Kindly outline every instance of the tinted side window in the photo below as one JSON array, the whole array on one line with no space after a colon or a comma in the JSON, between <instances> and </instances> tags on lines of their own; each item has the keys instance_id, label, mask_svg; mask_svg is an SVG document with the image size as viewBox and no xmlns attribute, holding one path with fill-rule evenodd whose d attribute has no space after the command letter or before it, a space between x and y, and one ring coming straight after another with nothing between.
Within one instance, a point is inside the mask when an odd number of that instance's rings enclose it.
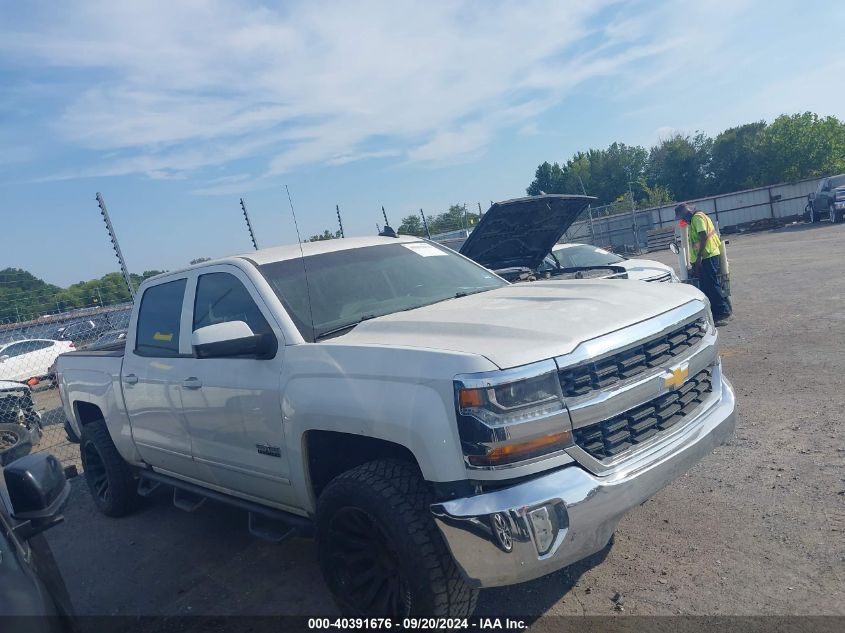
<instances>
[{"instance_id":1,"label":"tinted side window","mask_svg":"<svg viewBox=\"0 0 845 633\"><path fill-rule=\"evenodd\" d=\"M50 341L36 341L33 343L33 347L32 351L34 351L48 348L53 346L53 343Z\"/></svg>"},{"instance_id":2,"label":"tinted side window","mask_svg":"<svg viewBox=\"0 0 845 633\"><path fill-rule=\"evenodd\" d=\"M181 279L151 287L144 292L139 311L137 327L135 352L141 356L164 357L174 357L179 355L180 320L186 280Z\"/></svg>"},{"instance_id":3,"label":"tinted side window","mask_svg":"<svg viewBox=\"0 0 845 633\"><path fill-rule=\"evenodd\" d=\"M233 275L226 273L212 273L199 276L194 309L193 330L213 324L234 321L245 321L256 335L273 332L244 285Z\"/></svg>"}]
</instances>

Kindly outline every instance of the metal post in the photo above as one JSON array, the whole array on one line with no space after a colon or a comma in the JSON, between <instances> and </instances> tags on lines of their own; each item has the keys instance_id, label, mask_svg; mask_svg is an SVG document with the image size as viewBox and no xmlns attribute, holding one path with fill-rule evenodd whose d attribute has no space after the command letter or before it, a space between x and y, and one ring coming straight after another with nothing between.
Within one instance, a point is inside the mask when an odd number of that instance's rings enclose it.
<instances>
[{"instance_id":1,"label":"metal post","mask_svg":"<svg viewBox=\"0 0 845 633\"><path fill-rule=\"evenodd\" d=\"M388 221L384 207L383 205L381 208L382 210L385 223L386 226L389 226L389 221Z\"/></svg>"},{"instance_id":2,"label":"metal post","mask_svg":"<svg viewBox=\"0 0 845 633\"><path fill-rule=\"evenodd\" d=\"M17 314L17 321L20 322L22 321L17 303L15 302L14 302L16 314Z\"/></svg>"},{"instance_id":3,"label":"metal post","mask_svg":"<svg viewBox=\"0 0 845 633\"><path fill-rule=\"evenodd\" d=\"M114 250L120 265L121 271L128 288L131 297L134 302L135 298L135 291L132 285L130 276L120 248L103 198L101 193L97 192L96 197L101 213L106 224L110 239L113 245Z\"/></svg>"},{"instance_id":4,"label":"metal post","mask_svg":"<svg viewBox=\"0 0 845 633\"><path fill-rule=\"evenodd\" d=\"M640 243L638 226L637 222L635 205L630 180L628 182L629 193L631 202L632 223L632 227L637 251L641 250Z\"/></svg>"},{"instance_id":5,"label":"metal post","mask_svg":"<svg viewBox=\"0 0 845 633\"><path fill-rule=\"evenodd\" d=\"M100 289L99 287L96 287L97 294L99 299L100 306L102 307L103 305L103 301L101 296Z\"/></svg>"},{"instance_id":6,"label":"metal post","mask_svg":"<svg viewBox=\"0 0 845 633\"><path fill-rule=\"evenodd\" d=\"M343 238L345 237L344 233L343 228L340 211L339 210L339 205L336 205L336 209L339 226L340 233L340 237Z\"/></svg>"},{"instance_id":7,"label":"metal post","mask_svg":"<svg viewBox=\"0 0 845 633\"><path fill-rule=\"evenodd\" d=\"M421 207L420 212L426 233L428 239L431 239L431 235L429 229L425 215L422 209Z\"/></svg>"},{"instance_id":8,"label":"metal post","mask_svg":"<svg viewBox=\"0 0 845 633\"><path fill-rule=\"evenodd\" d=\"M251 224L243 198L241 198L240 203L247 226L250 238L255 250L259 250L257 244Z\"/></svg>"}]
</instances>

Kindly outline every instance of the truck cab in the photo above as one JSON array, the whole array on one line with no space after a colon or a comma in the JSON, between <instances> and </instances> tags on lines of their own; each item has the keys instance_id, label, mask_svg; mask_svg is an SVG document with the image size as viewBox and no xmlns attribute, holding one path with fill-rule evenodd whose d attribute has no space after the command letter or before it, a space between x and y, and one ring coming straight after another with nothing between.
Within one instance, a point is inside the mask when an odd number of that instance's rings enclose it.
<instances>
[{"instance_id":1,"label":"truck cab","mask_svg":"<svg viewBox=\"0 0 845 633\"><path fill-rule=\"evenodd\" d=\"M825 219L832 223L841 222L845 213L845 174L823 178L819 181L816 191L810 194L808 203L809 221L815 223Z\"/></svg>"}]
</instances>

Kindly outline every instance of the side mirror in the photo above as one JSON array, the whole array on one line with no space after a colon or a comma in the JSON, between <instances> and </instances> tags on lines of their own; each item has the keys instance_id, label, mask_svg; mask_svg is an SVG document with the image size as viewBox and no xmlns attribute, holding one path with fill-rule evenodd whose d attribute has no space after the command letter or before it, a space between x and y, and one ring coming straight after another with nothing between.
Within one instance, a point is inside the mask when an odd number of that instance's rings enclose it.
<instances>
[{"instance_id":1,"label":"side mirror","mask_svg":"<svg viewBox=\"0 0 845 633\"><path fill-rule=\"evenodd\" d=\"M674 242L670 242L669 247L671 251L675 254L679 254L679 250L678 245Z\"/></svg>"},{"instance_id":2,"label":"side mirror","mask_svg":"<svg viewBox=\"0 0 845 633\"><path fill-rule=\"evenodd\" d=\"M60 461L50 454L38 453L28 455L12 462L3 469L3 475L10 504L12 518L21 523L13 529L21 538L27 539L63 521L63 516L59 513L70 493L70 485L65 476Z\"/></svg>"},{"instance_id":3,"label":"side mirror","mask_svg":"<svg viewBox=\"0 0 845 633\"><path fill-rule=\"evenodd\" d=\"M5 362L8 358L9 360L9 355L3 355L1 356L0 357L0 362Z\"/></svg>"},{"instance_id":4,"label":"side mirror","mask_svg":"<svg viewBox=\"0 0 845 633\"><path fill-rule=\"evenodd\" d=\"M242 321L231 321L206 326L195 330L192 335L192 345L198 358L214 358L253 357L259 359L268 359L275 356L278 346L275 336L271 333L263 334L254 334L248 324Z\"/></svg>"}]
</instances>

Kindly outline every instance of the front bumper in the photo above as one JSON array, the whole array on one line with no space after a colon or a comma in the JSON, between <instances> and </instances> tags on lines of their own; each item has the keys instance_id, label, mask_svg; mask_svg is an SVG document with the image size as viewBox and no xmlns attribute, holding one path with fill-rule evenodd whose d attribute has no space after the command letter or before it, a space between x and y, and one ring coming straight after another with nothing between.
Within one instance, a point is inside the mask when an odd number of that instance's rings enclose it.
<instances>
[{"instance_id":1,"label":"front bumper","mask_svg":"<svg viewBox=\"0 0 845 633\"><path fill-rule=\"evenodd\" d=\"M453 556L469 583L478 587L502 586L526 581L545 575L590 556L606 547L621 517L629 510L641 504L682 474L732 435L735 427L735 398L730 384L722 376L719 400L685 425L683 429L649 451L647 460L635 456L599 477L575 465L502 490L433 505L432 512Z\"/></svg>"}]
</instances>

